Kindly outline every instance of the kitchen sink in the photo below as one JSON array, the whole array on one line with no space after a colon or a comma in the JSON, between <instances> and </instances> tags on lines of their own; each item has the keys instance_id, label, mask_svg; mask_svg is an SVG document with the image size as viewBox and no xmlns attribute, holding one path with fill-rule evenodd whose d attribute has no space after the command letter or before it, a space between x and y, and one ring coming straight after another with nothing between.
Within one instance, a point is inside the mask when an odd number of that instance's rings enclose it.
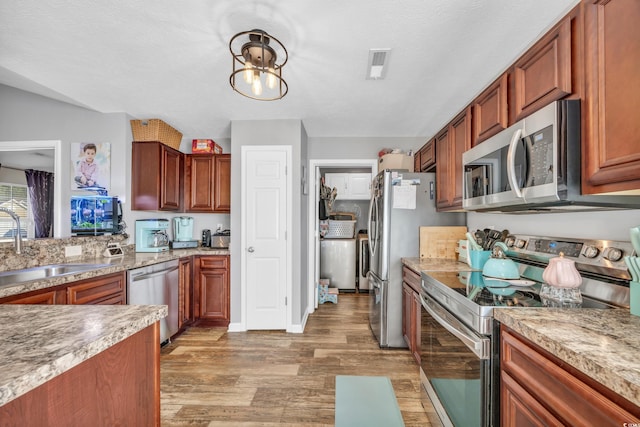
<instances>
[{"instance_id":1,"label":"kitchen sink","mask_svg":"<svg viewBox=\"0 0 640 427\"><path fill-rule=\"evenodd\" d=\"M18 284L24 282L41 279L53 278L70 274L88 271L100 268L109 267L111 264L55 264L51 265L41 266L18 270L7 271L0 273L0 287L10 285Z\"/></svg>"}]
</instances>

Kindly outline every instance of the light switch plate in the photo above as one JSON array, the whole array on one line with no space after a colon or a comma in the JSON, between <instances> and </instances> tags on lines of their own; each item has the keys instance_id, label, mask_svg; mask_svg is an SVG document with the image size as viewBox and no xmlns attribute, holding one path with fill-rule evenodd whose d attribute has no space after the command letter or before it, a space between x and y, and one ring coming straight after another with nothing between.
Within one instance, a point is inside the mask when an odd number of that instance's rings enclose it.
<instances>
[{"instance_id":1,"label":"light switch plate","mask_svg":"<svg viewBox=\"0 0 640 427\"><path fill-rule=\"evenodd\" d=\"M65 246L65 257L69 257L80 256L82 255L82 246L80 245L76 245L72 246Z\"/></svg>"}]
</instances>

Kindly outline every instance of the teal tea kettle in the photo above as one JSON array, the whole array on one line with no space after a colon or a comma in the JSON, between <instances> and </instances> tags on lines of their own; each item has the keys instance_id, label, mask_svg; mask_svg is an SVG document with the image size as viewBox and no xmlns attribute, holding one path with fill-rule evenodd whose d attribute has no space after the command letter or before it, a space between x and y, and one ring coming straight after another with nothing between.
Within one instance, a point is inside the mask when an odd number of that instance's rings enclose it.
<instances>
[{"instance_id":1,"label":"teal tea kettle","mask_svg":"<svg viewBox=\"0 0 640 427\"><path fill-rule=\"evenodd\" d=\"M491 257L486 262L483 267L482 274L485 276L503 279L518 279L520 276L517 265L514 261L506 257L507 247L503 242L496 242L493 249Z\"/></svg>"}]
</instances>

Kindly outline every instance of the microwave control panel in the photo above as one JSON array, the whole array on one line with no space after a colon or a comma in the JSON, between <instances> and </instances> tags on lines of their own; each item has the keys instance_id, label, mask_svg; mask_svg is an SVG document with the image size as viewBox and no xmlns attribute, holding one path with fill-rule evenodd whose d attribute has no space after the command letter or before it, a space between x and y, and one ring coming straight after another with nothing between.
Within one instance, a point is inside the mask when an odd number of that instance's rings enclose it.
<instances>
[{"instance_id":1,"label":"microwave control panel","mask_svg":"<svg viewBox=\"0 0 640 427\"><path fill-rule=\"evenodd\" d=\"M553 126L549 126L524 138L525 148L529 155L527 178L527 182L526 187L531 187L546 184L553 183L555 174L554 169L553 142Z\"/></svg>"}]
</instances>

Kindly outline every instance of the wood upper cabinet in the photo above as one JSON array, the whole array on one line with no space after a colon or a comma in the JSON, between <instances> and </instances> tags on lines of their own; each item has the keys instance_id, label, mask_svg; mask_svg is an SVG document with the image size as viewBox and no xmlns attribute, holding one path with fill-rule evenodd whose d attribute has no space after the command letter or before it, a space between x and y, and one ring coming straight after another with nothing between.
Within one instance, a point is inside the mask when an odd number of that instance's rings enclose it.
<instances>
[{"instance_id":1,"label":"wood upper cabinet","mask_svg":"<svg viewBox=\"0 0 640 427\"><path fill-rule=\"evenodd\" d=\"M133 210L178 211L182 210L182 203L184 162L182 153L159 142L134 142L132 144L132 162L131 201Z\"/></svg>"},{"instance_id":2,"label":"wood upper cabinet","mask_svg":"<svg viewBox=\"0 0 640 427\"><path fill-rule=\"evenodd\" d=\"M506 327L501 326L501 384L500 425L505 427L570 425L575 426L620 426L640 422L640 408L555 357Z\"/></svg>"},{"instance_id":3,"label":"wood upper cabinet","mask_svg":"<svg viewBox=\"0 0 640 427\"><path fill-rule=\"evenodd\" d=\"M437 166L436 173L436 207L438 211L458 210L462 208L463 187L462 182L463 177L462 154L471 147L471 105L462 112L444 129L435 137Z\"/></svg>"},{"instance_id":4,"label":"wood upper cabinet","mask_svg":"<svg viewBox=\"0 0 640 427\"><path fill-rule=\"evenodd\" d=\"M215 188L214 191L214 200L213 211L220 213L229 213L231 206L231 154L220 154L215 156L214 179Z\"/></svg>"},{"instance_id":5,"label":"wood upper cabinet","mask_svg":"<svg viewBox=\"0 0 640 427\"><path fill-rule=\"evenodd\" d=\"M205 212L226 213L230 212L230 191L231 159L230 155L196 154L188 154L186 158L185 202L186 212Z\"/></svg>"},{"instance_id":6,"label":"wood upper cabinet","mask_svg":"<svg viewBox=\"0 0 640 427\"><path fill-rule=\"evenodd\" d=\"M67 287L67 304L96 304L105 305L126 304L126 272L121 272L95 278L75 282Z\"/></svg>"},{"instance_id":7,"label":"wood upper cabinet","mask_svg":"<svg viewBox=\"0 0 640 427\"><path fill-rule=\"evenodd\" d=\"M637 116L640 108L640 3L636 0L583 0L583 8L585 35L585 78L586 96L582 106L583 127L582 148L582 193L589 194L622 191L631 191L640 195L640 121Z\"/></svg>"},{"instance_id":8,"label":"wood upper cabinet","mask_svg":"<svg viewBox=\"0 0 640 427\"><path fill-rule=\"evenodd\" d=\"M229 256L216 256L199 256L195 258L194 308L196 312L197 320L201 323L218 326L228 326L230 319L230 295Z\"/></svg>"},{"instance_id":9,"label":"wood upper cabinet","mask_svg":"<svg viewBox=\"0 0 640 427\"><path fill-rule=\"evenodd\" d=\"M514 123L553 101L563 98L572 93L572 23L579 8L576 8L523 55L514 65L511 71L513 83L513 93L510 99L513 106L514 117L510 124Z\"/></svg>"},{"instance_id":10,"label":"wood upper cabinet","mask_svg":"<svg viewBox=\"0 0 640 427\"><path fill-rule=\"evenodd\" d=\"M436 146L435 139L430 139L419 151L419 155L420 159L419 168L413 169L417 172L426 172L431 170L436 167L436 159L435 150Z\"/></svg>"},{"instance_id":11,"label":"wood upper cabinet","mask_svg":"<svg viewBox=\"0 0 640 427\"><path fill-rule=\"evenodd\" d=\"M192 257L184 257L179 259L179 302L178 327L181 328L189 324L193 321L193 278Z\"/></svg>"},{"instance_id":12,"label":"wood upper cabinet","mask_svg":"<svg viewBox=\"0 0 640 427\"><path fill-rule=\"evenodd\" d=\"M472 145L474 146L508 127L508 75L504 74L480 94L473 102L473 138Z\"/></svg>"}]
</instances>

